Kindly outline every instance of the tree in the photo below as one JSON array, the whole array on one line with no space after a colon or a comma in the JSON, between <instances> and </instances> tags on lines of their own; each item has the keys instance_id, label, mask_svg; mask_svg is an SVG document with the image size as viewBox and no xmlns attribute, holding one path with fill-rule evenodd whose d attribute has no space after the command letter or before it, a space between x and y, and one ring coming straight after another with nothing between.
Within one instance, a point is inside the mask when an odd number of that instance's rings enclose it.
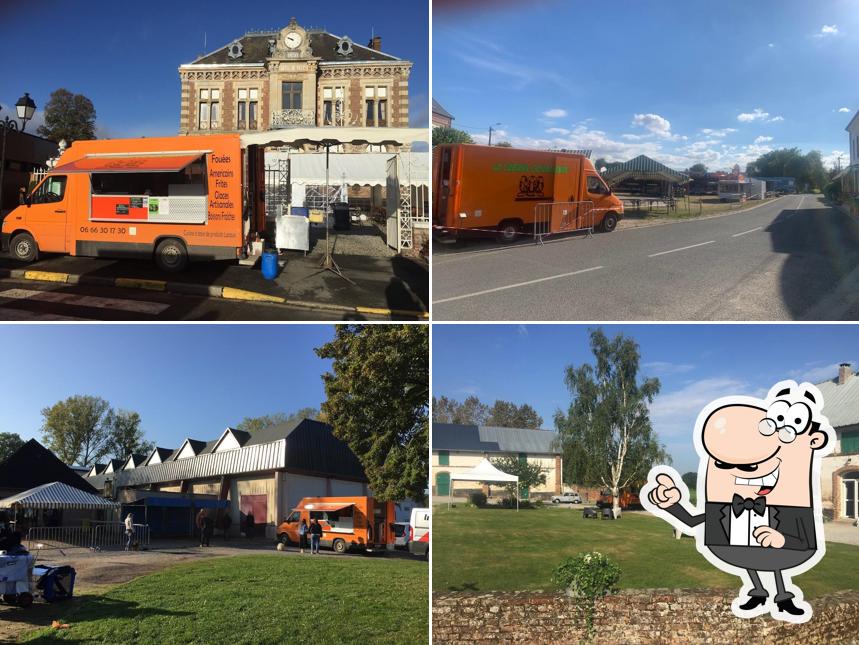
<instances>
[{"instance_id":1,"label":"tree","mask_svg":"<svg viewBox=\"0 0 859 645\"><path fill-rule=\"evenodd\" d=\"M746 165L746 174L750 176L789 177L795 177L797 188L803 190L822 189L827 181L827 176L820 153L816 151L811 151L804 156L798 148L772 150Z\"/></svg>"},{"instance_id":2,"label":"tree","mask_svg":"<svg viewBox=\"0 0 859 645\"><path fill-rule=\"evenodd\" d=\"M0 462L4 461L22 447L25 443L21 437L16 433L8 433L4 432L0 434Z\"/></svg>"},{"instance_id":3,"label":"tree","mask_svg":"<svg viewBox=\"0 0 859 645\"><path fill-rule=\"evenodd\" d=\"M603 167L607 167L608 163L605 158L599 157L594 162L594 167L597 171L599 173Z\"/></svg>"},{"instance_id":4,"label":"tree","mask_svg":"<svg viewBox=\"0 0 859 645\"><path fill-rule=\"evenodd\" d=\"M529 489L546 483L546 474L543 468L537 463L528 462L527 459L521 459L514 456L498 457L489 460L498 469L508 474L518 476L519 491L516 491L516 483L511 482L503 485L511 497L519 497L521 500L521 492L530 490Z\"/></svg>"},{"instance_id":5,"label":"tree","mask_svg":"<svg viewBox=\"0 0 859 645\"><path fill-rule=\"evenodd\" d=\"M432 145L435 146L442 144L453 144L462 143L469 144L474 143L473 139L467 132L453 128L445 127L434 127L432 134Z\"/></svg>"},{"instance_id":6,"label":"tree","mask_svg":"<svg viewBox=\"0 0 859 645\"><path fill-rule=\"evenodd\" d=\"M505 147L509 148L514 146L508 141L502 141L498 143L497 142L496 147Z\"/></svg>"},{"instance_id":7,"label":"tree","mask_svg":"<svg viewBox=\"0 0 859 645\"><path fill-rule=\"evenodd\" d=\"M245 417L235 428L252 434L272 426L299 421L305 418L323 420L318 409L311 407L304 407L290 414L280 412L268 415L264 415L257 417Z\"/></svg>"},{"instance_id":8,"label":"tree","mask_svg":"<svg viewBox=\"0 0 859 645\"><path fill-rule=\"evenodd\" d=\"M155 447L154 443L145 440L143 432L140 428L141 418L137 412L124 410L110 410L106 416L105 422L108 432L108 439L109 453L115 457L123 459L132 454L149 454Z\"/></svg>"},{"instance_id":9,"label":"tree","mask_svg":"<svg viewBox=\"0 0 859 645\"><path fill-rule=\"evenodd\" d=\"M702 163L697 163L688 168L688 173L693 174L703 174L707 173L707 166Z\"/></svg>"},{"instance_id":10,"label":"tree","mask_svg":"<svg viewBox=\"0 0 859 645\"><path fill-rule=\"evenodd\" d=\"M446 423L466 425L485 425L490 412L490 408L475 396L469 396L461 403L455 400L442 396L437 399L433 396L433 421L440 423Z\"/></svg>"},{"instance_id":11,"label":"tree","mask_svg":"<svg viewBox=\"0 0 859 645\"><path fill-rule=\"evenodd\" d=\"M622 488L645 479L651 466L659 460L667 461L667 454L658 441L649 420L648 406L661 389L657 378L638 378L640 356L637 342L620 334L610 340L600 329L591 330L590 343L596 365L567 366L565 380L572 397L567 414L556 412L555 423L559 433L558 443L576 481L589 485L600 485L611 490L614 501L614 513L619 515L619 493Z\"/></svg>"},{"instance_id":12,"label":"tree","mask_svg":"<svg viewBox=\"0 0 859 645\"><path fill-rule=\"evenodd\" d=\"M89 466L110 453L110 427L108 422L111 411L108 402L96 396L76 395L42 410L43 424L41 429L46 446L50 449L65 463Z\"/></svg>"},{"instance_id":13,"label":"tree","mask_svg":"<svg viewBox=\"0 0 859 645\"><path fill-rule=\"evenodd\" d=\"M693 472L686 472L681 476L682 480L687 486L688 488L692 489L696 488L697 484L697 473Z\"/></svg>"},{"instance_id":14,"label":"tree","mask_svg":"<svg viewBox=\"0 0 859 645\"><path fill-rule=\"evenodd\" d=\"M496 400L489 412L485 425L504 427L521 428L540 429L543 424L543 419L530 405L526 404L519 406L513 403L500 400Z\"/></svg>"},{"instance_id":15,"label":"tree","mask_svg":"<svg viewBox=\"0 0 859 645\"><path fill-rule=\"evenodd\" d=\"M336 436L345 442L359 459L375 496L382 500L424 499L428 481L429 419L429 328L423 325L341 325L337 327L335 339L315 350L319 357L333 360L332 372L322 375L327 397L322 407Z\"/></svg>"},{"instance_id":16,"label":"tree","mask_svg":"<svg viewBox=\"0 0 859 645\"><path fill-rule=\"evenodd\" d=\"M73 141L95 139L95 128L96 112L92 101L84 95L75 94L63 88L54 91L45 107L44 124L38 128L38 134L48 139L55 141L66 140L70 145Z\"/></svg>"}]
</instances>

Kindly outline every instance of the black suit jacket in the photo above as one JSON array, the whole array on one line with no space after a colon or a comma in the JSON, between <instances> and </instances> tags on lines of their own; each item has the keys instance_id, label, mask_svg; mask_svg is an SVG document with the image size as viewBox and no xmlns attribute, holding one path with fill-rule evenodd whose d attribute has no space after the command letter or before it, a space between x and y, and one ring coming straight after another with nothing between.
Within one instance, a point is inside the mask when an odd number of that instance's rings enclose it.
<instances>
[{"instance_id":1,"label":"black suit jacket","mask_svg":"<svg viewBox=\"0 0 859 645\"><path fill-rule=\"evenodd\" d=\"M785 543L783 548L803 551L817 548L813 510L809 507L769 506L769 526L784 535ZM705 523L705 544L709 546L730 546L730 525L731 503L706 502L704 514L692 515L678 503L665 510L687 526L692 527Z\"/></svg>"}]
</instances>

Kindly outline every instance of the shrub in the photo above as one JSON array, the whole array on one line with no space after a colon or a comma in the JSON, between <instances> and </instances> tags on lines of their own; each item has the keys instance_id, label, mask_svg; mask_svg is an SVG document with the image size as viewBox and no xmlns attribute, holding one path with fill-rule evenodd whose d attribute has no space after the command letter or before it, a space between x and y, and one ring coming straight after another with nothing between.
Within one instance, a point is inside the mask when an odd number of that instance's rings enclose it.
<instances>
[{"instance_id":1,"label":"shrub","mask_svg":"<svg viewBox=\"0 0 859 645\"><path fill-rule=\"evenodd\" d=\"M840 181L833 181L828 183L824 187L823 192L826 198L837 203L841 201L841 193L842 185Z\"/></svg>"},{"instance_id":2,"label":"shrub","mask_svg":"<svg viewBox=\"0 0 859 645\"><path fill-rule=\"evenodd\" d=\"M593 618L596 599L603 597L610 594L617 593L621 570L615 562L599 552L594 551L580 554L572 558L565 559L554 571L552 577L553 582L570 593L578 602L579 608L585 612L587 631L590 636L593 629Z\"/></svg>"},{"instance_id":3,"label":"shrub","mask_svg":"<svg viewBox=\"0 0 859 645\"><path fill-rule=\"evenodd\" d=\"M479 492L472 492L469 497L471 503L475 505L476 507L481 508L485 506L487 502L487 496L483 492L477 491Z\"/></svg>"},{"instance_id":4,"label":"shrub","mask_svg":"<svg viewBox=\"0 0 859 645\"><path fill-rule=\"evenodd\" d=\"M505 497L500 501L500 506L504 508L510 508L514 509L517 508L517 501L515 497ZM523 509L528 509L532 508L531 502L527 500L520 500L518 508Z\"/></svg>"}]
</instances>

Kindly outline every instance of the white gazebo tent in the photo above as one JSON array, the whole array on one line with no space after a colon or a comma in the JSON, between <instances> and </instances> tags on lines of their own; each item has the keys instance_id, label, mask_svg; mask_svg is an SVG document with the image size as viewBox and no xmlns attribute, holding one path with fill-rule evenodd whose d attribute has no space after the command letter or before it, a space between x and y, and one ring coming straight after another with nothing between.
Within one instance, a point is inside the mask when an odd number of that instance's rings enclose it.
<instances>
[{"instance_id":1,"label":"white gazebo tent","mask_svg":"<svg viewBox=\"0 0 859 645\"><path fill-rule=\"evenodd\" d=\"M472 481L490 483L507 483L516 482L517 486L516 504L518 512L519 506L518 476L508 474L498 469L486 458L485 458L470 470L462 473L451 473L450 477L449 494L449 509L451 504L453 485L454 480L467 481Z\"/></svg>"},{"instance_id":2,"label":"white gazebo tent","mask_svg":"<svg viewBox=\"0 0 859 645\"><path fill-rule=\"evenodd\" d=\"M428 128L320 127L298 127L264 131L240 135L241 148L253 146L269 147L274 146L288 146L301 148L312 145L324 148L326 161L325 202L326 219L330 209L328 187L330 183L330 147L345 144L399 146L429 140ZM333 258L330 250L328 228L326 224L326 247L321 269L330 271L352 283L341 271Z\"/></svg>"},{"instance_id":3,"label":"white gazebo tent","mask_svg":"<svg viewBox=\"0 0 859 645\"><path fill-rule=\"evenodd\" d=\"M73 487L61 482L50 482L0 500L0 508L55 509L104 510L117 509L119 504L94 494Z\"/></svg>"}]
</instances>

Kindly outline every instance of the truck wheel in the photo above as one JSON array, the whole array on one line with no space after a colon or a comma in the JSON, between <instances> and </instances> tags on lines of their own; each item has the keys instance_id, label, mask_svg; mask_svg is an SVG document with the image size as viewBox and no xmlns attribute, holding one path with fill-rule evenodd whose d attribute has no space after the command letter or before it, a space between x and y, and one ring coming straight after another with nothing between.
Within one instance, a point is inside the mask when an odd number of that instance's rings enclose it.
<instances>
[{"instance_id":1,"label":"truck wheel","mask_svg":"<svg viewBox=\"0 0 859 645\"><path fill-rule=\"evenodd\" d=\"M18 594L17 603L19 607L23 608L27 608L32 605L34 599L33 595L27 592L23 592Z\"/></svg>"},{"instance_id":2,"label":"truck wheel","mask_svg":"<svg viewBox=\"0 0 859 645\"><path fill-rule=\"evenodd\" d=\"M178 272L184 270L188 262L188 255L183 243L175 238L170 238L161 241L157 246L155 252L155 262L158 268L166 272Z\"/></svg>"},{"instance_id":3,"label":"truck wheel","mask_svg":"<svg viewBox=\"0 0 859 645\"><path fill-rule=\"evenodd\" d=\"M347 546L344 540L339 538L334 540L332 547L335 553L342 554L346 552Z\"/></svg>"},{"instance_id":4,"label":"truck wheel","mask_svg":"<svg viewBox=\"0 0 859 645\"><path fill-rule=\"evenodd\" d=\"M553 498L552 501L553 504L559 504L560 502L560 500L556 498Z\"/></svg>"},{"instance_id":5,"label":"truck wheel","mask_svg":"<svg viewBox=\"0 0 859 645\"><path fill-rule=\"evenodd\" d=\"M29 233L20 233L14 237L11 243L10 248L15 259L29 263L38 259L38 248L34 239Z\"/></svg>"},{"instance_id":6,"label":"truck wheel","mask_svg":"<svg viewBox=\"0 0 859 645\"><path fill-rule=\"evenodd\" d=\"M610 212L605 214L601 226L601 230L604 232L612 232L616 228L618 220L617 221L617 216L614 212Z\"/></svg>"},{"instance_id":7,"label":"truck wheel","mask_svg":"<svg viewBox=\"0 0 859 645\"><path fill-rule=\"evenodd\" d=\"M517 220L503 220L498 226L497 240L502 243L512 243L518 239L521 228L521 223Z\"/></svg>"}]
</instances>

